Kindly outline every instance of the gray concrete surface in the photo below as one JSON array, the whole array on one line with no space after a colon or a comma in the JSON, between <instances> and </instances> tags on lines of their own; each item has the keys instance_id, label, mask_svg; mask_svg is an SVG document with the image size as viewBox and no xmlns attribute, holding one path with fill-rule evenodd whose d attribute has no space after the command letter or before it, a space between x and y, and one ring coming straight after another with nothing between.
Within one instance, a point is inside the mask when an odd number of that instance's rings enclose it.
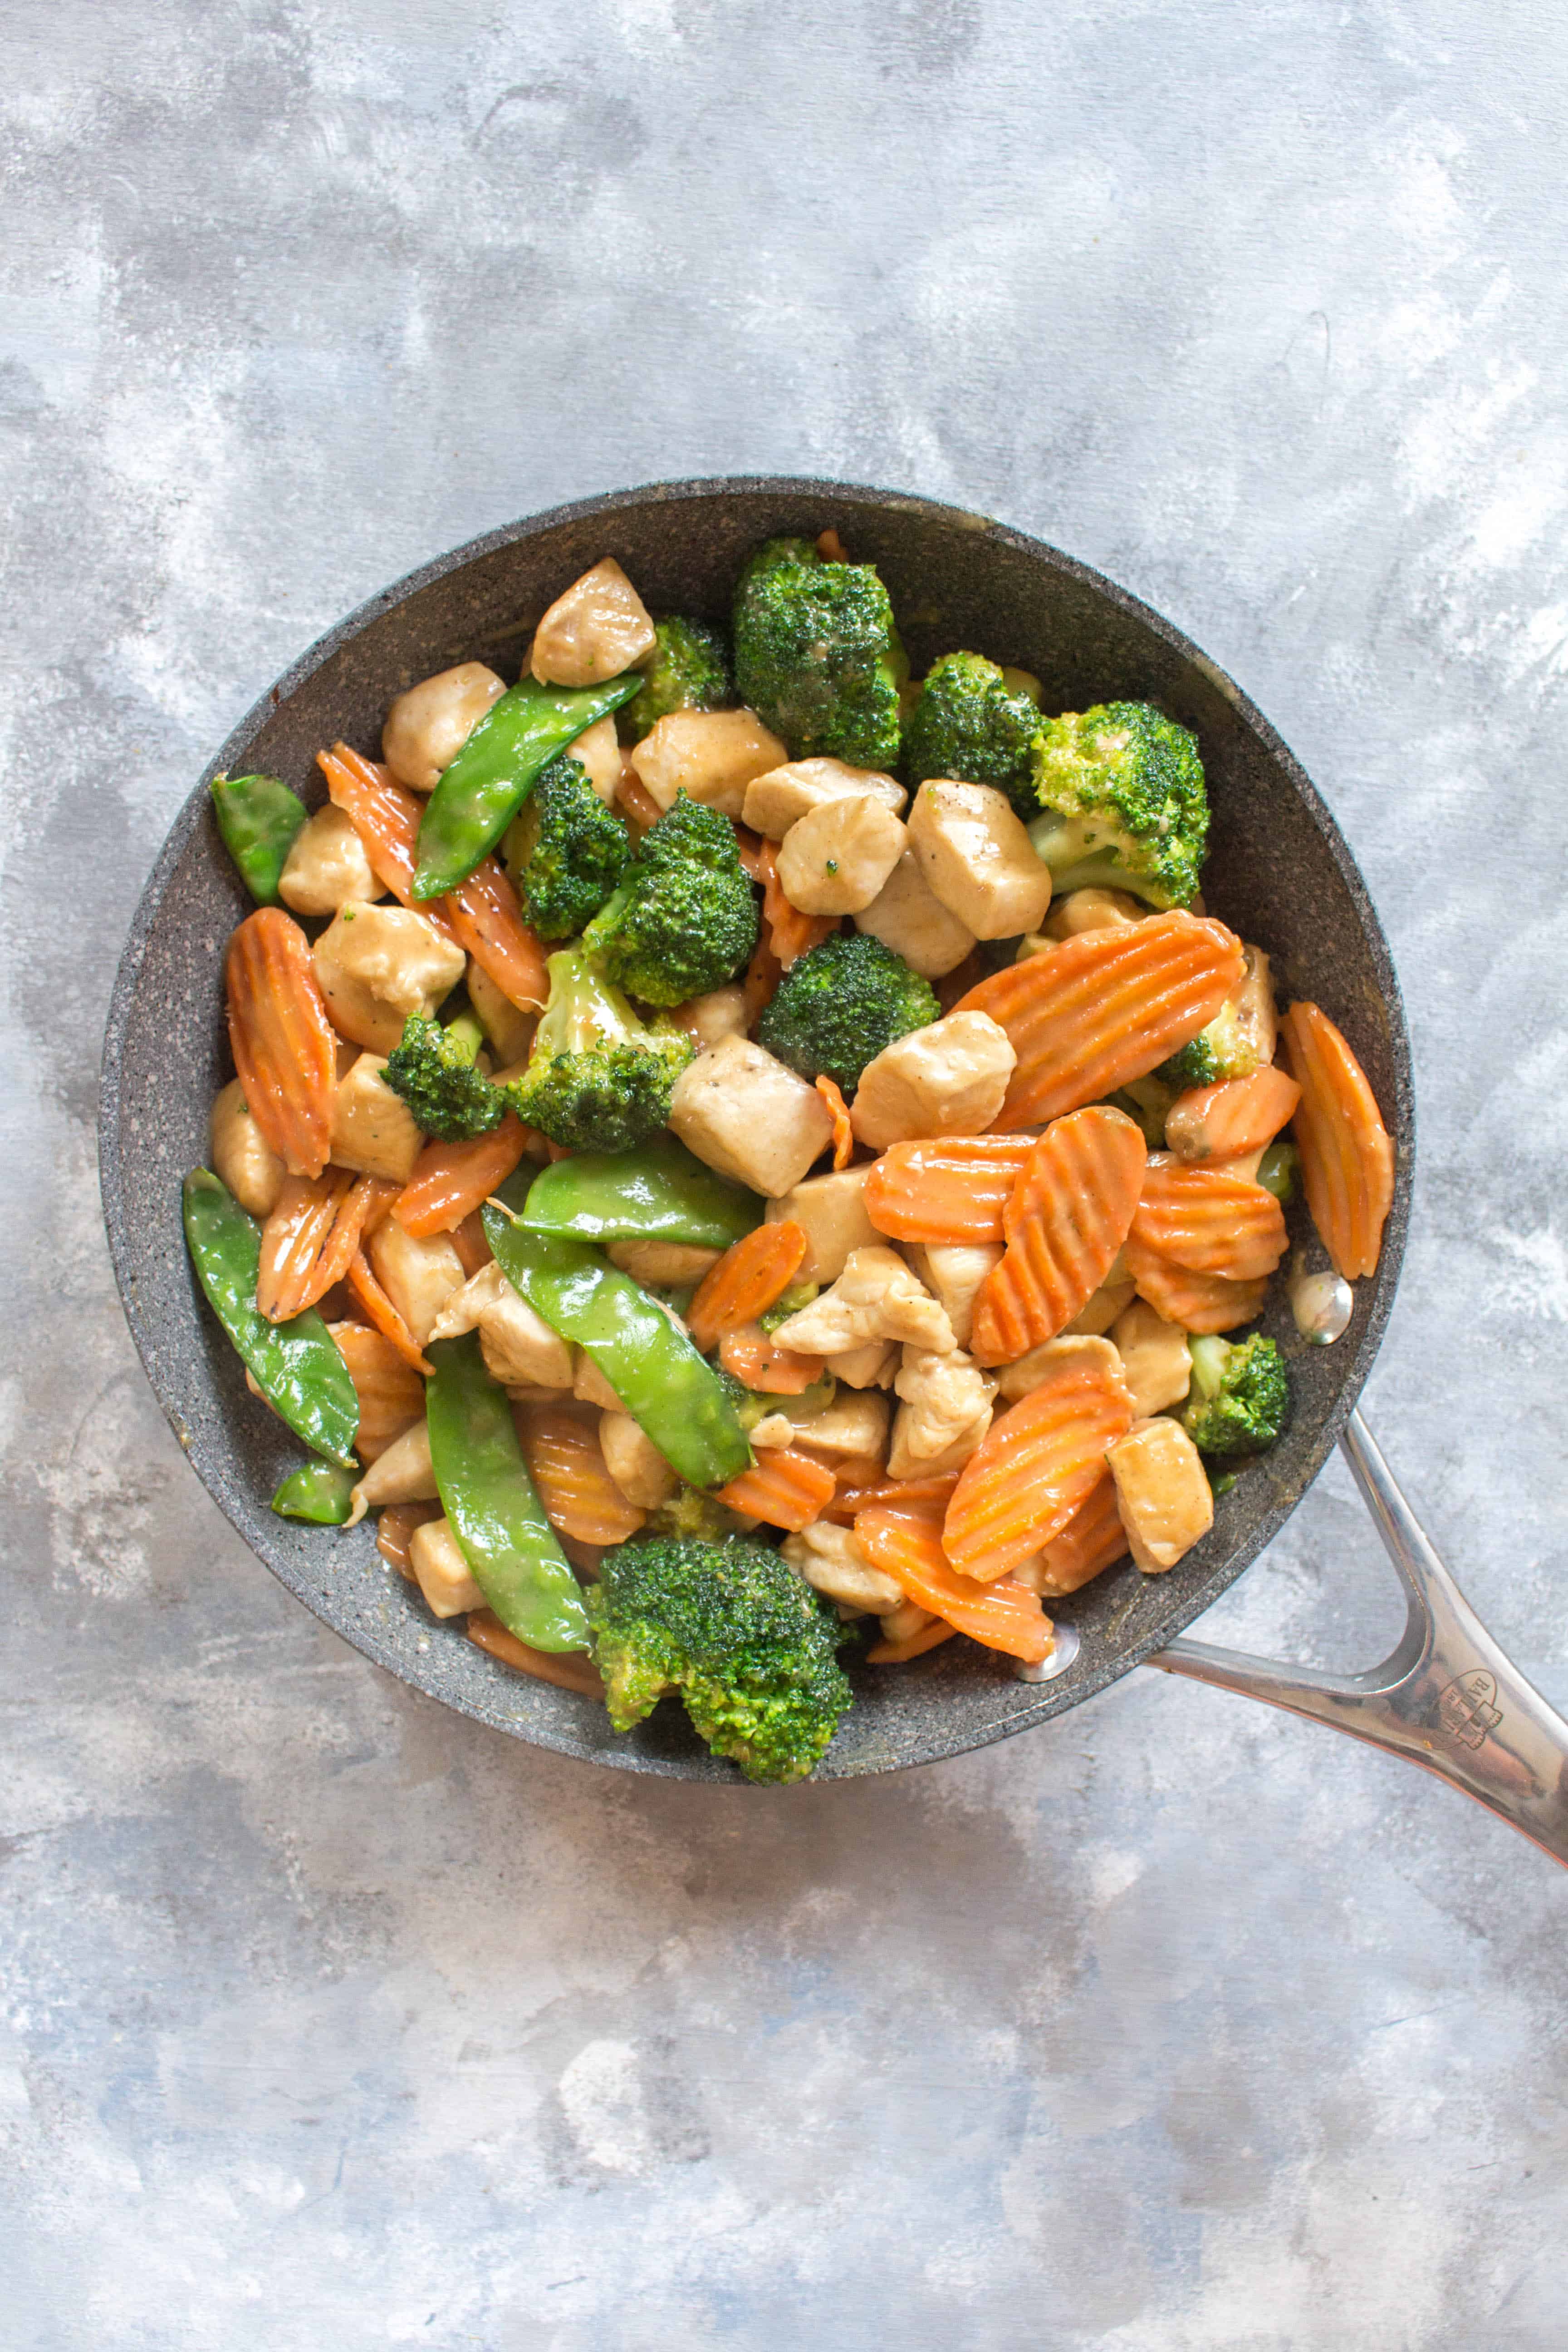
<instances>
[{"instance_id":1,"label":"gray concrete surface","mask_svg":"<svg viewBox=\"0 0 1568 2352\"><path fill-rule=\"evenodd\" d=\"M1415 1243L1368 1410L1439 1543L1505 1644L1568 1698L1561 1470L1565 1328L1562 777L1567 619L1563 53L1557 12L1515 0L1165 0L804 1L294 0L10 3L0 21L4 315L5 1539L1 2341L34 2351L792 2347L1556 2352L1566 2338L1563 1877L1522 1842L1408 1769L1219 1694L1139 1675L1056 1731L889 1783L756 1797L600 1779L480 1734L382 1679L277 1591L205 1502L153 1405L120 1322L97 1219L91 1128L99 1036L120 937L169 817L230 721L319 627L406 566L494 521L575 493L693 470L814 468L960 499L1057 540L1167 609L1251 689L1323 785L1363 862L1405 973L1425 1118ZM1391 1586L1342 1475L1330 1475L1207 1630L1290 1655L1364 1663L1394 1623Z\"/></svg>"}]
</instances>

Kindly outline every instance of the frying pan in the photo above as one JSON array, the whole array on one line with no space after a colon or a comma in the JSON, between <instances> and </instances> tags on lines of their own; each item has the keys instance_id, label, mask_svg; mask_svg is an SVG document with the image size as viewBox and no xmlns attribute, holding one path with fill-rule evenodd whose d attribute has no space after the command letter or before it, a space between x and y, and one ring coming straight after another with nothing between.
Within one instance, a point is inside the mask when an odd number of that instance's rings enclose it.
<instances>
[{"instance_id":1,"label":"frying pan","mask_svg":"<svg viewBox=\"0 0 1568 2352\"><path fill-rule=\"evenodd\" d=\"M1266 1326L1290 1355L1295 1402L1287 1434L1216 1506L1214 1529L1171 1573L1147 1579L1127 1562L1053 1609L1060 1639L1046 1681L1017 1680L994 1655L952 1643L899 1671L859 1670L858 1700L816 1777L845 1778L932 1761L1046 1723L1143 1663L1241 1690L1405 1755L1460 1787L1568 1862L1568 1729L1495 1647L1430 1551L1353 1411L1389 1316L1407 1229L1415 1134L1409 1047L1390 952L1356 867L1323 803L1273 729L1212 661L1166 621L1082 563L988 519L914 498L815 479L743 478L668 482L557 509L478 538L380 593L321 637L266 694L226 742L179 814L142 898L119 969L106 1036L100 1129L101 1183L114 1269L131 1328L153 1390L201 1480L240 1534L292 1593L364 1654L423 1693L513 1737L598 1764L687 1779L731 1780L669 1705L628 1737L612 1735L601 1708L510 1671L435 1620L378 1557L370 1523L346 1535L275 1517L268 1498L298 1449L247 1389L239 1361L203 1306L181 1242L178 1182L207 1153L206 1107L229 1073L223 1013L222 948L250 906L211 820L207 783L218 771L279 773L313 805L323 797L314 752L339 736L374 755L388 699L427 674L477 657L514 677L536 618L564 584L602 556L618 557L652 608L722 616L740 561L763 537L837 528L856 557L876 562L890 590L917 675L942 650L970 646L1039 676L1047 710L1123 698L1155 700L1198 734L1215 814L1205 899L1234 929L1269 950L1282 990L1322 1003L1360 1055L1397 1147L1396 1189L1377 1276L1358 1286L1352 1325L1334 1347L1305 1349L1276 1286ZM1177 1639L1276 1535L1338 1442L1342 1444L1405 1585L1411 1613L1405 1636L1385 1664L1356 1677L1319 1675ZM1292 1245L1312 1240L1298 1207Z\"/></svg>"}]
</instances>

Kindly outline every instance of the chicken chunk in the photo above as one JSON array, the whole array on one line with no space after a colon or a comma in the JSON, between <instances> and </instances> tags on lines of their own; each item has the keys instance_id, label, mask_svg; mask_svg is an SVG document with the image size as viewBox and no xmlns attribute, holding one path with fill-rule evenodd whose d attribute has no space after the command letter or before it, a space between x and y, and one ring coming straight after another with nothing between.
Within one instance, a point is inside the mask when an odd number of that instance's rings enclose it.
<instances>
[{"instance_id":1,"label":"chicken chunk","mask_svg":"<svg viewBox=\"0 0 1568 2352\"><path fill-rule=\"evenodd\" d=\"M435 1615L443 1619L487 1606L485 1595L474 1579L448 1520L444 1517L427 1522L414 1530L408 1547L410 1563L423 1596Z\"/></svg>"},{"instance_id":2,"label":"chicken chunk","mask_svg":"<svg viewBox=\"0 0 1568 2352\"><path fill-rule=\"evenodd\" d=\"M938 1299L949 1316L957 1346L966 1348L971 1335L974 1301L979 1289L1004 1254L1002 1244L909 1245L905 1252L918 1276Z\"/></svg>"},{"instance_id":3,"label":"chicken chunk","mask_svg":"<svg viewBox=\"0 0 1568 2352\"><path fill-rule=\"evenodd\" d=\"M832 1119L814 1087L755 1043L732 1034L698 1055L682 1073L673 1090L669 1125L680 1140L706 1165L768 1197L780 1197L798 1184L832 1139Z\"/></svg>"},{"instance_id":4,"label":"chicken chunk","mask_svg":"<svg viewBox=\"0 0 1568 2352\"><path fill-rule=\"evenodd\" d=\"M535 633L531 656L531 675L542 684L578 688L602 683L644 663L656 650L657 640L652 618L618 562L606 557L578 578L545 612Z\"/></svg>"},{"instance_id":5,"label":"chicken chunk","mask_svg":"<svg viewBox=\"0 0 1568 2352\"><path fill-rule=\"evenodd\" d=\"M266 1219L276 1205L287 1172L283 1162L263 1138L237 1077L221 1089L214 1100L210 1119L210 1151L213 1170L242 1208L254 1217Z\"/></svg>"},{"instance_id":6,"label":"chicken chunk","mask_svg":"<svg viewBox=\"0 0 1568 2352\"><path fill-rule=\"evenodd\" d=\"M1122 1255L1119 1253L1103 1282L1058 1337L1106 1336L1136 1295L1131 1276L1127 1274Z\"/></svg>"},{"instance_id":7,"label":"chicken chunk","mask_svg":"<svg viewBox=\"0 0 1568 2352\"><path fill-rule=\"evenodd\" d=\"M377 1226L366 1247L371 1267L421 1349L431 1336L443 1307L466 1283L461 1258L450 1236L439 1234L423 1237L410 1236L394 1216L388 1216Z\"/></svg>"},{"instance_id":8,"label":"chicken chunk","mask_svg":"<svg viewBox=\"0 0 1568 2352\"><path fill-rule=\"evenodd\" d=\"M1108 1449L1107 1459L1115 1481L1118 1505L1135 1564L1146 1573L1161 1573L1173 1567L1209 1530L1213 1523L1213 1496L1196 1446L1180 1423L1169 1418L1142 1419Z\"/></svg>"},{"instance_id":9,"label":"chicken chunk","mask_svg":"<svg viewBox=\"0 0 1568 2352\"><path fill-rule=\"evenodd\" d=\"M780 763L786 747L748 709L711 712L677 710L661 719L628 755L631 766L661 811L669 809L682 788L692 800L718 808L732 818L741 818L749 782Z\"/></svg>"},{"instance_id":10,"label":"chicken chunk","mask_svg":"<svg viewBox=\"0 0 1568 2352\"><path fill-rule=\"evenodd\" d=\"M943 1352L905 1345L894 1388L902 1401L894 1427L888 1465L889 1475L896 1478L944 1474L967 1460L989 1429L996 1382L959 1349Z\"/></svg>"},{"instance_id":11,"label":"chicken chunk","mask_svg":"<svg viewBox=\"0 0 1568 2352\"><path fill-rule=\"evenodd\" d=\"M330 1156L335 1165L406 1185L426 1139L407 1107L384 1080L385 1059L379 1055L361 1053L337 1085L331 1134Z\"/></svg>"},{"instance_id":12,"label":"chicken chunk","mask_svg":"<svg viewBox=\"0 0 1568 2352\"><path fill-rule=\"evenodd\" d=\"M793 907L810 915L838 917L865 909L879 895L907 848L907 830L899 818L874 798L857 796L829 801L800 819L785 836L777 853L779 883Z\"/></svg>"},{"instance_id":13,"label":"chicken chunk","mask_svg":"<svg viewBox=\"0 0 1568 2352\"><path fill-rule=\"evenodd\" d=\"M1190 1389L1192 1363L1185 1333L1180 1326L1166 1320L1143 1300L1134 1299L1110 1327L1110 1337L1121 1355L1124 1376L1139 1417L1152 1416L1184 1400Z\"/></svg>"},{"instance_id":14,"label":"chicken chunk","mask_svg":"<svg viewBox=\"0 0 1568 2352\"><path fill-rule=\"evenodd\" d=\"M1125 926L1143 919L1152 910L1129 893L1090 886L1071 892L1052 906L1043 928L1043 938L1057 944L1090 929Z\"/></svg>"},{"instance_id":15,"label":"chicken chunk","mask_svg":"<svg viewBox=\"0 0 1568 2352\"><path fill-rule=\"evenodd\" d=\"M891 1389L900 1357L897 1341L874 1339L849 1349L825 1358L826 1370L838 1383L864 1392Z\"/></svg>"},{"instance_id":16,"label":"chicken chunk","mask_svg":"<svg viewBox=\"0 0 1568 2352\"><path fill-rule=\"evenodd\" d=\"M504 681L483 663L467 662L427 678L393 699L382 732L383 759L397 782L416 791L429 793L479 722L505 691Z\"/></svg>"},{"instance_id":17,"label":"chicken chunk","mask_svg":"<svg viewBox=\"0 0 1568 2352\"><path fill-rule=\"evenodd\" d=\"M606 805L614 807L623 775L622 753L614 716L608 716L597 721L573 740L567 748L568 756L583 767L595 792Z\"/></svg>"},{"instance_id":18,"label":"chicken chunk","mask_svg":"<svg viewBox=\"0 0 1568 2352\"><path fill-rule=\"evenodd\" d=\"M498 1067L510 1068L527 1060L537 1026L537 1015L514 1005L477 962L469 961L466 983L469 1001L495 1055Z\"/></svg>"},{"instance_id":19,"label":"chicken chunk","mask_svg":"<svg viewBox=\"0 0 1568 2352\"><path fill-rule=\"evenodd\" d=\"M767 1222L788 1220L797 1223L807 1235L807 1250L797 1275L798 1280L824 1285L837 1279L853 1250L879 1244L884 1239L871 1223L865 1207L865 1189L870 1163L801 1181L781 1197L769 1200L765 1213Z\"/></svg>"},{"instance_id":20,"label":"chicken chunk","mask_svg":"<svg viewBox=\"0 0 1568 2352\"><path fill-rule=\"evenodd\" d=\"M619 1396L587 1350L579 1348L574 1352L572 1392L578 1401L597 1406L606 1412L620 1412L626 1410Z\"/></svg>"},{"instance_id":21,"label":"chicken chunk","mask_svg":"<svg viewBox=\"0 0 1568 2352\"><path fill-rule=\"evenodd\" d=\"M672 1496L679 1483L675 1473L634 1417L618 1408L602 1412L599 1431L601 1450L611 1478L628 1502L644 1510L654 1510Z\"/></svg>"},{"instance_id":22,"label":"chicken chunk","mask_svg":"<svg viewBox=\"0 0 1568 2352\"><path fill-rule=\"evenodd\" d=\"M874 1567L852 1529L820 1521L797 1533L787 1536L780 1547L781 1555L804 1580L830 1599L854 1608L879 1614L900 1606L903 1599L902 1590L892 1578Z\"/></svg>"},{"instance_id":23,"label":"chicken chunk","mask_svg":"<svg viewBox=\"0 0 1568 2352\"><path fill-rule=\"evenodd\" d=\"M295 835L279 881L279 898L295 913L310 918L331 916L347 903L370 903L383 897L383 886L373 871L358 830L343 811L330 803L316 812Z\"/></svg>"},{"instance_id":24,"label":"chicken chunk","mask_svg":"<svg viewBox=\"0 0 1568 2352\"><path fill-rule=\"evenodd\" d=\"M1262 950L1251 945L1245 946L1245 977L1233 1003L1240 1036L1256 1052L1259 1063L1273 1063L1278 1043L1278 1015L1269 957Z\"/></svg>"},{"instance_id":25,"label":"chicken chunk","mask_svg":"<svg viewBox=\"0 0 1568 2352\"><path fill-rule=\"evenodd\" d=\"M889 1400L874 1389L837 1395L831 1406L807 1416L795 1414L798 1399L780 1398L777 1402L780 1416L787 1421L793 1435L810 1446L813 1453L845 1458L884 1456L887 1445L890 1415Z\"/></svg>"},{"instance_id":26,"label":"chicken chunk","mask_svg":"<svg viewBox=\"0 0 1568 2352\"><path fill-rule=\"evenodd\" d=\"M351 905L343 907L312 948L312 963L330 1019L342 1035L372 1051L388 1055L400 1042L408 1015L430 1015L463 976L467 961L462 950L422 914L396 906Z\"/></svg>"},{"instance_id":27,"label":"chicken chunk","mask_svg":"<svg viewBox=\"0 0 1568 2352\"><path fill-rule=\"evenodd\" d=\"M446 1300L428 1335L435 1339L448 1339L477 1328L485 1362L493 1378L505 1387L534 1387L552 1391L571 1391L574 1375L573 1350L516 1291L499 1264L491 1259Z\"/></svg>"},{"instance_id":28,"label":"chicken chunk","mask_svg":"<svg viewBox=\"0 0 1568 2352\"><path fill-rule=\"evenodd\" d=\"M610 1243L607 1255L616 1265L644 1286L668 1287L700 1283L722 1254L715 1249L657 1239L641 1239Z\"/></svg>"},{"instance_id":29,"label":"chicken chunk","mask_svg":"<svg viewBox=\"0 0 1568 2352\"><path fill-rule=\"evenodd\" d=\"M856 929L880 940L921 976L932 980L945 976L964 961L975 945L975 934L937 897L927 879L921 858L915 849L907 847L876 898L854 917Z\"/></svg>"},{"instance_id":30,"label":"chicken chunk","mask_svg":"<svg viewBox=\"0 0 1568 2352\"><path fill-rule=\"evenodd\" d=\"M833 802L852 798L868 798L899 817L907 797L904 788L888 774L858 769L834 758L816 758L785 763L752 780L747 786L742 813L744 824L773 841L782 840L793 826L815 811Z\"/></svg>"},{"instance_id":31,"label":"chicken chunk","mask_svg":"<svg viewBox=\"0 0 1568 2352\"><path fill-rule=\"evenodd\" d=\"M853 1251L837 1280L816 1299L779 1326L773 1336L778 1347L834 1358L872 1341L896 1341L945 1353L953 1350L952 1327L944 1311L895 1250L884 1243Z\"/></svg>"},{"instance_id":32,"label":"chicken chunk","mask_svg":"<svg viewBox=\"0 0 1568 2352\"><path fill-rule=\"evenodd\" d=\"M910 814L908 831L934 895L979 939L1006 938L1039 929L1049 906L1052 889L1050 872L1036 852L1026 831L1004 794L992 787L940 778L922 783Z\"/></svg>"},{"instance_id":33,"label":"chicken chunk","mask_svg":"<svg viewBox=\"0 0 1568 2352\"><path fill-rule=\"evenodd\" d=\"M357 1525L369 1508L381 1508L393 1504L439 1499L433 1466L427 1421L423 1415L376 1456L353 1489L348 1526Z\"/></svg>"},{"instance_id":34,"label":"chicken chunk","mask_svg":"<svg viewBox=\"0 0 1568 2352\"><path fill-rule=\"evenodd\" d=\"M1069 1351L1090 1351L1090 1360L1118 1381L1122 1380L1121 1357L1113 1343L1103 1336L1060 1336L1041 1344L1010 1364L998 1368L996 1375L999 1395L1005 1402L1014 1402L1031 1392Z\"/></svg>"},{"instance_id":35,"label":"chicken chunk","mask_svg":"<svg viewBox=\"0 0 1568 2352\"><path fill-rule=\"evenodd\" d=\"M740 983L730 983L674 1007L668 1017L690 1037L700 1051L721 1043L726 1036L744 1036L750 1024L744 989Z\"/></svg>"},{"instance_id":36,"label":"chicken chunk","mask_svg":"<svg viewBox=\"0 0 1568 2352\"><path fill-rule=\"evenodd\" d=\"M1017 1057L1005 1030L984 1012L957 1012L894 1040L862 1072L850 1116L856 1139L879 1151L898 1141L942 1136L981 1134L999 1113Z\"/></svg>"}]
</instances>

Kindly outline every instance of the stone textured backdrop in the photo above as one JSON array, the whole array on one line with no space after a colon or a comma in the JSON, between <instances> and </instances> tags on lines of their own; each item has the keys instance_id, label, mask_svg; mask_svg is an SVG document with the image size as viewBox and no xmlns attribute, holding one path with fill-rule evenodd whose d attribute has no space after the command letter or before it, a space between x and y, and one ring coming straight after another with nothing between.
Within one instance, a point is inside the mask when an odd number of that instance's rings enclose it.
<instances>
[{"instance_id":1,"label":"stone textured backdrop","mask_svg":"<svg viewBox=\"0 0 1568 2352\"><path fill-rule=\"evenodd\" d=\"M579 492L703 470L817 470L919 489L995 512L1100 564L1186 626L1275 719L1338 810L1394 939L1415 1037L1424 1130L1415 1245L1368 1410L1435 1536L1504 1643L1568 1696L1560 1473L1565 1329L1562 752L1565 672L1563 60L1559 12L1517 0L706 0L11 1L0 26L4 633L5 1606L5 2340L32 2352L513 2347L1122 2347L1122 2352L1558 2349L1565 2339L1563 1877L1517 1837L1408 1769L1225 1696L1140 1675L1055 1731L888 1783L754 1796L600 1778L480 1734L376 1675L275 1589L208 1506L150 1400L120 1320L98 1222L91 1135L99 1038L120 939L164 827L212 745L319 627L407 566L495 521ZM1205 1631L1315 1661L1367 1663L1395 1623L1393 1588L1342 1475L1331 1475Z\"/></svg>"}]
</instances>

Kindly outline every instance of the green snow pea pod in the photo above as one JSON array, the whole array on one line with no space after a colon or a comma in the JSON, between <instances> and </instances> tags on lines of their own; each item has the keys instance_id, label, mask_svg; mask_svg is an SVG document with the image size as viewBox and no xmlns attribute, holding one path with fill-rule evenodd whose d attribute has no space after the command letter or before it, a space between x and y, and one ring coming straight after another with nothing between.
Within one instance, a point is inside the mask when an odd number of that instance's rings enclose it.
<instances>
[{"instance_id":1,"label":"green snow pea pod","mask_svg":"<svg viewBox=\"0 0 1568 2352\"><path fill-rule=\"evenodd\" d=\"M440 897L461 883L500 839L543 768L589 727L632 698L645 683L640 673L628 673L595 687L572 689L542 685L529 675L498 699L479 721L438 781L426 806L418 835L418 863L411 888L416 901Z\"/></svg>"},{"instance_id":2,"label":"green snow pea pod","mask_svg":"<svg viewBox=\"0 0 1568 2352\"><path fill-rule=\"evenodd\" d=\"M487 1204L482 1218L493 1254L520 1294L561 1337L584 1349L630 1412L682 1479L702 1488L721 1487L752 1465L751 1445L721 1382L686 1334L675 1326L637 1282L608 1263L600 1250L577 1239L538 1232Z\"/></svg>"},{"instance_id":3,"label":"green snow pea pod","mask_svg":"<svg viewBox=\"0 0 1568 2352\"><path fill-rule=\"evenodd\" d=\"M227 850L258 905L277 903L279 878L295 837L308 817L304 803L279 780L261 773L235 778L217 776L210 786L216 816Z\"/></svg>"},{"instance_id":4,"label":"green snow pea pod","mask_svg":"<svg viewBox=\"0 0 1568 2352\"><path fill-rule=\"evenodd\" d=\"M508 1397L484 1368L478 1332L428 1345L434 1372L426 1385L428 1427L433 1467L444 1511L476 1580L498 1619L511 1632L534 1648L553 1652L582 1651L590 1643L580 1588L541 1504L521 1452Z\"/></svg>"},{"instance_id":5,"label":"green snow pea pod","mask_svg":"<svg viewBox=\"0 0 1568 2352\"><path fill-rule=\"evenodd\" d=\"M355 1465L353 1447L360 1419L359 1401L348 1368L320 1314L313 1308L276 1326L261 1316L254 1306L260 1254L260 1225L239 1207L217 1176L202 1168L186 1176L183 1190L184 1223L189 1252L202 1287L231 1341L269 1403L291 1430L316 1452L349 1469Z\"/></svg>"},{"instance_id":6,"label":"green snow pea pod","mask_svg":"<svg viewBox=\"0 0 1568 2352\"><path fill-rule=\"evenodd\" d=\"M536 1174L522 1207L523 1221L531 1228L596 1242L652 1238L723 1250L761 1223L763 1204L758 1196L709 1170L672 1137L637 1150L616 1154L578 1153Z\"/></svg>"},{"instance_id":7,"label":"green snow pea pod","mask_svg":"<svg viewBox=\"0 0 1568 2352\"><path fill-rule=\"evenodd\" d=\"M350 1517L353 1489L361 1474L319 1459L301 1465L281 1482L272 1499L271 1507L277 1515L321 1525L342 1526Z\"/></svg>"}]
</instances>

